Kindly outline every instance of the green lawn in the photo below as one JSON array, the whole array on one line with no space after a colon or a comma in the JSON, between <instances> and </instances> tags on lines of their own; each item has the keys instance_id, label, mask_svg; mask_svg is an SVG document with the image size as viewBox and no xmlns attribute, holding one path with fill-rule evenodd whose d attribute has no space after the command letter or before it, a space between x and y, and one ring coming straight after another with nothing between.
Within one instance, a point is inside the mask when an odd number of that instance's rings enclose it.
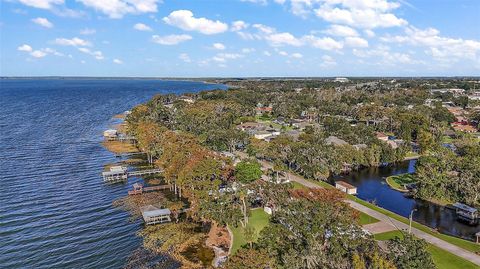
<instances>
[{"instance_id":1,"label":"green lawn","mask_svg":"<svg viewBox=\"0 0 480 269\"><path fill-rule=\"evenodd\" d=\"M407 191L407 189L403 186L406 184L414 183L415 181L415 179L413 175L411 174L405 173L407 174L401 174L387 177L386 180L387 184L392 188L401 191Z\"/></svg>"},{"instance_id":2,"label":"green lawn","mask_svg":"<svg viewBox=\"0 0 480 269\"><path fill-rule=\"evenodd\" d=\"M362 212L359 212L360 214L359 224L362 225L364 225L379 222L379 220L373 217Z\"/></svg>"},{"instance_id":3,"label":"green lawn","mask_svg":"<svg viewBox=\"0 0 480 269\"><path fill-rule=\"evenodd\" d=\"M451 269L455 268L470 269L478 268L479 267L469 261L455 255L449 252L435 246L431 244L428 244L428 250L431 254L435 264L436 264L437 268L442 269ZM378 234L374 235L374 239L382 241L392 239L396 237L403 238L403 233L397 230Z\"/></svg>"},{"instance_id":4,"label":"green lawn","mask_svg":"<svg viewBox=\"0 0 480 269\"><path fill-rule=\"evenodd\" d=\"M417 153L410 151L408 152L407 152L405 157L408 158L418 157L421 156Z\"/></svg>"},{"instance_id":5,"label":"green lawn","mask_svg":"<svg viewBox=\"0 0 480 269\"><path fill-rule=\"evenodd\" d=\"M297 182L293 181L291 183L292 189L296 190L299 189L307 189L307 187Z\"/></svg>"},{"instance_id":6,"label":"green lawn","mask_svg":"<svg viewBox=\"0 0 480 269\"><path fill-rule=\"evenodd\" d=\"M249 218L248 226L254 227L256 234L257 239L261 230L268 225L270 216L264 212L262 208L251 210L251 214ZM233 234L232 254L233 254L244 245L247 243L244 237L243 229L239 224L239 227L230 227Z\"/></svg>"}]
</instances>

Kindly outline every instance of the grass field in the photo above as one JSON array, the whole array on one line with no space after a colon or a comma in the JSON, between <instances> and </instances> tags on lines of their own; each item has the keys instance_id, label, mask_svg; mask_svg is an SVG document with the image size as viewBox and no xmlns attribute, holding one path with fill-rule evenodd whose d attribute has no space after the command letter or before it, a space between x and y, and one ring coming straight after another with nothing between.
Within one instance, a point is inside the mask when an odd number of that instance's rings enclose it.
<instances>
[{"instance_id":1,"label":"grass field","mask_svg":"<svg viewBox=\"0 0 480 269\"><path fill-rule=\"evenodd\" d=\"M294 190L301 189L306 189L308 188L303 185L297 182L293 181L292 183L291 181L292 187L292 189L296 189Z\"/></svg>"},{"instance_id":2,"label":"grass field","mask_svg":"<svg viewBox=\"0 0 480 269\"><path fill-rule=\"evenodd\" d=\"M360 214L359 224L362 225L364 225L379 222L379 220L373 217L362 212L359 212Z\"/></svg>"},{"instance_id":3,"label":"grass field","mask_svg":"<svg viewBox=\"0 0 480 269\"><path fill-rule=\"evenodd\" d=\"M413 175L408 173L406 174L401 174L387 177L386 181L389 186L394 189L403 192L408 190L403 186L406 184L414 183L415 179Z\"/></svg>"},{"instance_id":4,"label":"grass field","mask_svg":"<svg viewBox=\"0 0 480 269\"><path fill-rule=\"evenodd\" d=\"M469 261L455 255L449 252L430 244L428 244L428 250L431 254L435 264L436 264L437 268L442 269L453 269L457 268L466 269L473 269L479 267ZM383 241L391 239L398 237L403 238L403 233L397 230L378 234L374 235L374 237L377 240Z\"/></svg>"},{"instance_id":5,"label":"grass field","mask_svg":"<svg viewBox=\"0 0 480 269\"><path fill-rule=\"evenodd\" d=\"M268 225L270 216L266 213L260 208L251 210L251 214L249 218L249 221L247 225L254 228L256 233L256 240L259 234L262 229ZM244 237L243 229L240 225L239 227L230 227L233 234L232 254L233 254L244 245L247 243Z\"/></svg>"}]
</instances>

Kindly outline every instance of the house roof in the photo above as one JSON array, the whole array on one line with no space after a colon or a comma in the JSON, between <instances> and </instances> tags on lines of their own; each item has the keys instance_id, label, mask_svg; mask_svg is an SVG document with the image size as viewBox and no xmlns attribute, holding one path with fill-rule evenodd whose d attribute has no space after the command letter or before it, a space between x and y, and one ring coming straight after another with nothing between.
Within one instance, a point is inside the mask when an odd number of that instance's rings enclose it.
<instances>
[{"instance_id":1,"label":"house roof","mask_svg":"<svg viewBox=\"0 0 480 269\"><path fill-rule=\"evenodd\" d=\"M152 205L147 205L149 206L142 207L141 210L143 217L152 217L164 215L170 215L171 213L172 212L168 209L159 209L156 207Z\"/></svg>"},{"instance_id":2,"label":"house roof","mask_svg":"<svg viewBox=\"0 0 480 269\"><path fill-rule=\"evenodd\" d=\"M335 181L336 184L340 185L349 189L355 189L356 187L344 181Z\"/></svg>"},{"instance_id":3,"label":"house roof","mask_svg":"<svg viewBox=\"0 0 480 269\"><path fill-rule=\"evenodd\" d=\"M347 145L349 144L345 141L335 136L329 136L329 137L325 139L326 144L330 145L331 144L340 146L343 145Z\"/></svg>"},{"instance_id":4,"label":"house roof","mask_svg":"<svg viewBox=\"0 0 480 269\"><path fill-rule=\"evenodd\" d=\"M461 210L471 213L474 213L478 211L477 209L466 205L458 202L457 202L453 204L453 208L454 207Z\"/></svg>"}]
</instances>

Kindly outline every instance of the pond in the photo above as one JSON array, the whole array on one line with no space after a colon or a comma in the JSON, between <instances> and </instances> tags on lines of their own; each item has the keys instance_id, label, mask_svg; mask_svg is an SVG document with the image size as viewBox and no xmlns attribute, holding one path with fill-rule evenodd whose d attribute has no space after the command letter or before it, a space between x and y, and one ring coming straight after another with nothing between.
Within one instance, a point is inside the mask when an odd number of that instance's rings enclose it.
<instances>
[{"instance_id":1,"label":"pond","mask_svg":"<svg viewBox=\"0 0 480 269\"><path fill-rule=\"evenodd\" d=\"M416 209L413 214L413 220L437 230L442 233L459 237L470 240L474 240L474 234L479 231L480 225L471 225L461 222L457 219L455 211L449 208L432 203L424 200L408 198L401 192L391 189L386 182L384 178L393 175L405 173L414 173L416 160L411 160L388 166L366 168L341 176L345 181L357 187L358 198L371 202L381 207L408 218L411 211Z\"/></svg>"}]
</instances>

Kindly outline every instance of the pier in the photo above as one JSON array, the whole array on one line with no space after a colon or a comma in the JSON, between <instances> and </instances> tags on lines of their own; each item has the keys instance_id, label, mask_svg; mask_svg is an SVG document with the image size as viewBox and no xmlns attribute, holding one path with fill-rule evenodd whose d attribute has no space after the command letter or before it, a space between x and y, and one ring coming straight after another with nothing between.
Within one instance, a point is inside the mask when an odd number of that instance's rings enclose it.
<instances>
[{"instance_id":1,"label":"pier","mask_svg":"<svg viewBox=\"0 0 480 269\"><path fill-rule=\"evenodd\" d=\"M137 195L149 192L158 191L168 189L172 188L171 187L171 185L161 185L157 186L145 187L141 184L140 183L137 183L133 184L133 190L129 190L128 193L130 195Z\"/></svg>"},{"instance_id":2,"label":"pier","mask_svg":"<svg viewBox=\"0 0 480 269\"><path fill-rule=\"evenodd\" d=\"M151 169L135 171L128 172L127 167L123 166L112 166L109 171L102 172L102 177L103 175L104 182L112 183L123 182L128 180L128 177L135 176L151 175L153 174L162 173L164 169Z\"/></svg>"}]
</instances>

